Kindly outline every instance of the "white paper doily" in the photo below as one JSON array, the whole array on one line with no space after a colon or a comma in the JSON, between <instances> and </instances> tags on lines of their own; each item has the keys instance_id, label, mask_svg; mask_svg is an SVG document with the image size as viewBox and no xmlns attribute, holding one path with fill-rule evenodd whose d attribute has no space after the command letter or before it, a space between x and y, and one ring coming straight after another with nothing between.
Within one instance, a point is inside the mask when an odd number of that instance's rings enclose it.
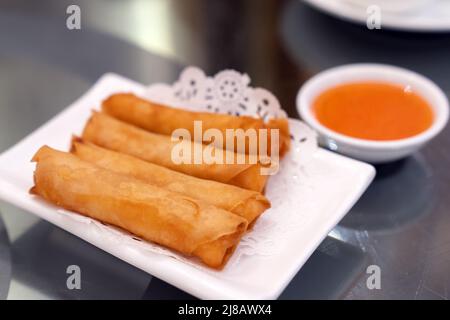
<instances>
[{"instance_id":1,"label":"white paper doily","mask_svg":"<svg viewBox=\"0 0 450 320\"><path fill-rule=\"evenodd\" d=\"M218 73L213 77L207 77L201 69L194 67L188 67L182 71L178 80L173 85L161 84L152 84L148 89L144 96L150 99L159 101L167 104L199 111L203 111L260 117L266 120L270 118L286 117L286 113L282 110L278 101L274 95L267 90L260 88L253 88L249 86L250 82L249 76L233 70L225 70Z\"/></svg>"}]
</instances>

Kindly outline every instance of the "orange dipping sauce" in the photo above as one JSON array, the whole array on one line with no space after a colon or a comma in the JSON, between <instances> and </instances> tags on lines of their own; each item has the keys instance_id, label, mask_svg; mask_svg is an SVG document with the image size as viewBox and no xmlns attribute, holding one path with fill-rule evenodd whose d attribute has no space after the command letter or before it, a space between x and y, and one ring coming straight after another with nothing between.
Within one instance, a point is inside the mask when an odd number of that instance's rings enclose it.
<instances>
[{"instance_id":1,"label":"orange dipping sauce","mask_svg":"<svg viewBox=\"0 0 450 320\"><path fill-rule=\"evenodd\" d=\"M320 94L313 103L313 110L319 122L330 129L342 134L357 138L372 140L395 140L414 136L428 129L432 124L434 116L430 105L418 94L397 85L379 82L360 82L340 85L329 89Z\"/></svg>"}]
</instances>

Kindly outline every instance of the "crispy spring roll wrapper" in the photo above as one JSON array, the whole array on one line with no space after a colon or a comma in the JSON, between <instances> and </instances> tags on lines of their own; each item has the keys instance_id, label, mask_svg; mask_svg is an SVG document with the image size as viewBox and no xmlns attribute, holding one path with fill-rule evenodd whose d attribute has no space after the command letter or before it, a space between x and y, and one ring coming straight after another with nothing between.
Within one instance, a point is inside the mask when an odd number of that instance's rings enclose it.
<instances>
[{"instance_id":1,"label":"crispy spring roll wrapper","mask_svg":"<svg viewBox=\"0 0 450 320\"><path fill-rule=\"evenodd\" d=\"M247 221L239 216L201 201L175 193L105 169L84 161L69 153L61 152L44 146L33 156L33 161L37 162L34 178L35 185L30 191L56 205L122 228L145 239L165 246L185 254L198 257L207 265L214 268L221 268L232 253L247 227Z\"/></svg>"},{"instance_id":2,"label":"crispy spring roll wrapper","mask_svg":"<svg viewBox=\"0 0 450 320\"><path fill-rule=\"evenodd\" d=\"M143 99L130 93L120 93L112 95L102 103L102 110L106 113L118 119L152 132L167 135L171 135L173 131L179 128L187 129L191 133L191 137L194 137L194 121L201 121L203 130L214 128L220 130L225 138L225 129L241 129L245 130L250 129L280 128L280 133L279 153L281 157L288 150L290 145L288 124L286 119L276 119L281 121L277 121L266 125L261 118L255 118L247 116L238 116L205 112L197 112L174 108ZM235 138L234 146L232 151L236 151L237 142ZM248 142L245 151L249 154ZM267 149L270 154L270 140ZM280 123L283 128L277 127ZM226 147L226 138L224 142Z\"/></svg>"},{"instance_id":3,"label":"crispy spring roll wrapper","mask_svg":"<svg viewBox=\"0 0 450 320\"><path fill-rule=\"evenodd\" d=\"M152 133L118 120L103 113L94 112L85 127L82 136L83 140L111 150L131 155L146 161L154 163L161 166L196 177L235 185L239 187L259 192L263 192L268 176L261 174L262 165L258 162L255 164L250 163L247 155L243 155L245 158L245 163L241 164L236 161L231 164L225 163L225 157L229 156L235 160L238 155L231 151L213 148L214 152L220 156L223 160L223 164L207 164L205 163L195 164L193 160L189 163L177 163L172 160L172 149L181 143L184 143L188 149L192 150L193 155L196 148L201 149L202 154L207 146L202 144L190 141L172 141L171 137L163 135Z\"/></svg>"},{"instance_id":4,"label":"crispy spring roll wrapper","mask_svg":"<svg viewBox=\"0 0 450 320\"><path fill-rule=\"evenodd\" d=\"M274 129L278 129L279 131L279 153L280 157L284 156L289 150L290 149L291 139L291 135L290 133L288 119L284 118L273 118L275 119L271 119L267 122L266 126L269 130Z\"/></svg>"},{"instance_id":5,"label":"crispy spring roll wrapper","mask_svg":"<svg viewBox=\"0 0 450 320\"><path fill-rule=\"evenodd\" d=\"M92 144L83 142L80 138L73 137L71 152L78 157L83 160L112 171L122 174L128 175L141 180L145 182L192 198L201 200L236 214L245 218L250 225L267 209L270 207L270 202L261 193L210 180L205 180L174 171L139 159L135 157L105 149Z\"/></svg>"}]
</instances>

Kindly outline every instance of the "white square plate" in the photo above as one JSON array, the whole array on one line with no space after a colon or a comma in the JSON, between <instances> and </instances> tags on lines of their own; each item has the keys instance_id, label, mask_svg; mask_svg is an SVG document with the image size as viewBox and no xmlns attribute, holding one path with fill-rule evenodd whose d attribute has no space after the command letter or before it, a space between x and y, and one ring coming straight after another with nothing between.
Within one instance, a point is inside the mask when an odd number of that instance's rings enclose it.
<instances>
[{"instance_id":1,"label":"white square plate","mask_svg":"<svg viewBox=\"0 0 450 320\"><path fill-rule=\"evenodd\" d=\"M275 224L286 228L273 228L270 239L275 249L266 254L243 255L238 261L230 262L223 271L215 271L154 250L144 250L141 242L124 241L120 232L106 232L107 226L99 227L99 223L85 223L89 219L70 212L65 212L27 193L33 184L32 180L34 165L30 160L39 147L45 144L60 150L68 150L71 135L80 133L93 108L98 108L103 99L115 92L131 91L138 95L143 94L145 87L140 84L113 74L106 74L82 97L58 115L0 156L0 198L33 213L42 218L125 261L195 296L204 299L276 299L323 239L351 208L373 179L375 171L372 166L320 149L314 155L309 168L302 175L287 163L281 166L279 174L270 178L267 188L267 196L272 202L272 207L256 222L267 225ZM287 185L285 177L302 178L302 184ZM279 188L286 188L282 199L272 196L280 192ZM298 120L290 120L293 127Z\"/></svg>"}]
</instances>

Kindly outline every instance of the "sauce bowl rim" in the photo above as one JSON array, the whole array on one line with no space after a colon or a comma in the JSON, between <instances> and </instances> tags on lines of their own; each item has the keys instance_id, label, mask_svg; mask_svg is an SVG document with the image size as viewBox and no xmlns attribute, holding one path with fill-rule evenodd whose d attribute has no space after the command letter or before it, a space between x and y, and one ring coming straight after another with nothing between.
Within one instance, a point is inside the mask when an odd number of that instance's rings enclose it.
<instances>
[{"instance_id":1,"label":"sauce bowl rim","mask_svg":"<svg viewBox=\"0 0 450 320\"><path fill-rule=\"evenodd\" d=\"M312 77L304 83L297 94L296 101L297 109L302 119L310 126L320 134L324 135L330 139L340 142L359 147L374 149L394 149L422 144L432 139L444 129L449 119L449 105L447 97L438 85L428 78L416 72L403 68L386 64L370 63L355 63L334 67L321 72ZM406 83L390 79L385 81L377 79L370 79L371 75L384 73L388 77L404 78L404 82L413 81L421 87L421 91L427 91L428 96L433 96L438 103L431 103L422 94L417 93L428 102L433 110L434 117L431 126L419 134L406 138L391 140L372 140L352 137L344 134L339 133L321 124L313 113L311 100L315 99L317 95L311 98L311 92L322 86L320 93L328 89L333 87L333 85L324 85L332 77L343 76L339 84L353 83L365 81L373 81L404 85ZM363 77L368 79L354 80L349 79L349 73L365 75Z\"/></svg>"}]
</instances>

